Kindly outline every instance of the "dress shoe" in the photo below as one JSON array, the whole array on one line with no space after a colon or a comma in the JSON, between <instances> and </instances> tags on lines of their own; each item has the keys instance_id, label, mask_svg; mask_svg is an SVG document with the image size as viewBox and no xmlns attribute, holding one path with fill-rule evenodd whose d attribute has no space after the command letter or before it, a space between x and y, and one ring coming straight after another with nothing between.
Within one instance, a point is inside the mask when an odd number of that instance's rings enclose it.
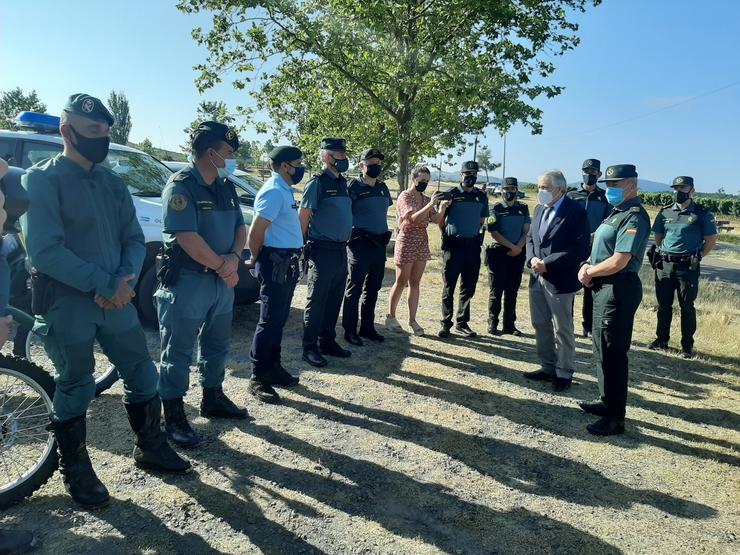
<instances>
[{"instance_id":1,"label":"dress shoe","mask_svg":"<svg viewBox=\"0 0 740 555\"><path fill-rule=\"evenodd\" d=\"M570 388L572 383L572 378L565 378L555 377L554 381L553 379L552 389L557 392L564 391Z\"/></svg>"},{"instance_id":2,"label":"dress shoe","mask_svg":"<svg viewBox=\"0 0 740 555\"><path fill-rule=\"evenodd\" d=\"M269 378L271 385L276 385L284 387L291 387L299 384L299 378L290 373L279 363L276 363L272 369Z\"/></svg>"},{"instance_id":3,"label":"dress shoe","mask_svg":"<svg viewBox=\"0 0 740 555\"><path fill-rule=\"evenodd\" d=\"M619 420L613 417L608 416L604 416L597 421L587 426L588 432L594 435L603 436L616 435L624 433L624 420Z\"/></svg>"},{"instance_id":4,"label":"dress shoe","mask_svg":"<svg viewBox=\"0 0 740 555\"><path fill-rule=\"evenodd\" d=\"M587 413L599 416L608 416L608 409L601 399L597 399L593 401L587 401L579 402L578 404L581 409Z\"/></svg>"},{"instance_id":5,"label":"dress shoe","mask_svg":"<svg viewBox=\"0 0 740 555\"><path fill-rule=\"evenodd\" d=\"M247 410L236 406L223 392L222 386L211 388L203 388L203 393L200 408L200 415L207 418L233 418L242 419L247 418Z\"/></svg>"},{"instance_id":6,"label":"dress shoe","mask_svg":"<svg viewBox=\"0 0 740 555\"><path fill-rule=\"evenodd\" d=\"M252 395L262 402L272 404L276 404L280 402L280 397L270 384L262 381L256 380L252 378L249 383L248 389L251 395Z\"/></svg>"},{"instance_id":7,"label":"dress shoe","mask_svg":"<svg viewBox=\"0 0 740 555\"><path fill-rule=\"evenodd\" d=\"M653 350L667 350L668 348L668 343L657 339L648 345L648 349Z\"/></svg>"},{"instance_id":8,"label":"dress shoe","mask_svg":"<svg viewBox=\"0 0 740 555\"><path fill-rule=\"evenodd\" d=\"M520 337L524 335L521 331L516 328L510 328L512 329L507 329L502 332L505 334L514 335L512 336Z\"/></svg>"},{"instance_id":9,"label":"dress shoe","mask_svg":"<svg viewBox=\"0 0 740 555\"><path fill-rule=\"evenodd\" d=\"M326 355L335 357L340 358L347 358L351 356L351 351L344 349L335 342L337 341L332 341L332 342L319 345L319 350L322 355Z\"/></svg>"},{"instance_id":10,"label":"dress shoe","mask_svg":"<svg viewBox=\"0 0 740 555\"><path fill-rule=\"evenodd\" d=\"M556 376L554 373L549 373L543 369L527 372L523 374L525 378L535 381L551 381L555 380Z\"/></svg>"},{"instance_id":11,"label":"dress shoe","mask_svg":"<svg viewBox=\"0 0 740 555\"><path fill-rule=\"evenodd\" d=\"M695 354L692 348L683 348L681 352L681 358L689 360L695 358Z\"/></svg>"},{"instance_id":12,"label":"dress shoe","mask_svg":"<svg viewBox=\"0 0 740 555\"><path fill-rule=\"evenodd\" d=\"M305 348L303 351L302 359L306 362L315 367L323 367L328 364L327 360L326 360L315 346L311 348Z\"/></svg>"},{"instance_id":13,"label":"dress shoe","mask_svg":"<svg viewBox=\"0 0 740 555\"><path fill-rule=\"evenodd\" d=\"M352 345L359 346L363 346L363 342L360 338L357 333L353 332L344 332L344 338L346 342Z\"/></svg>"},{"instance_id":14,"label":"dress shoe","mask_svg":"<svg viewBox=\"0 0 740 555\"><path fill-rule=\"evenodd\" d=\"M466 337L471 338L477 337L477 333L470 328L467 323L463 323L455 326L455 331Z\"/></svg>"},{"instance_id":15,"label":"dress shoe","mask_svg":"<svg viewBox=\"0 0 740 555\"><path fill-rule=\"evenodd\" d=\"M371 341L379 343L384 341L384 336L380 334L373 328L363 329L361 328L359 332L359 336L363 338L368 339Z\"/></svg>"},{"instance_id":16,"label":"dress shoe","mask_svg":"<svg viewBox=\"0 0 740 555\"><path fill-rule=\"evenodd\" d=\"M445 326L441 327L437 334L439 338L446 338L450 337L450 328Z\"/></svg>"}]
</instances>

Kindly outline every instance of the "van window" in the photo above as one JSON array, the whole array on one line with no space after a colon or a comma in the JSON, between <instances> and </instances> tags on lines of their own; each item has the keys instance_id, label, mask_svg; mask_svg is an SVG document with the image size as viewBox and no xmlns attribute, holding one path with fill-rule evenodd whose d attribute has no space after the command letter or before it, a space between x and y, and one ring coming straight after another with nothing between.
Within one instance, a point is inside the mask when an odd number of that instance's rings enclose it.
<instances>
[{"instance_id":1,"label":"van window","mask_svg":"<svg viewBox=\"0 0 740 555\"><path fill-rule=\"evenodd\" d=\"M51 143L46 143L31 141L24 141L23 145L21 163L21 167L26 169L46 159L54 157L63 150L63 146L61 144Z\"/></svg>"},{"instance_id":2,"label":"van window","mask_svg":"<svg viewBox=\"0 0 740 555\"><path fill-rule=\"evenodd\" d=\"M14 162L16 142L13 140L0 138L0 158L3 158L10 165L16 165Z\"/></svg>"}]
</instances>

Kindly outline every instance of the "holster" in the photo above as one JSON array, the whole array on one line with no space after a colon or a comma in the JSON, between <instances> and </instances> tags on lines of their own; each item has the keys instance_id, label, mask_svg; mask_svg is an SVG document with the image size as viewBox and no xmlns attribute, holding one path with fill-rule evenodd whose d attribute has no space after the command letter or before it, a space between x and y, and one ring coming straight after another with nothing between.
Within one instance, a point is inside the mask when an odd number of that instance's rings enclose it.
<instances>
[{"instance_id":1,"label":"holster","mask_svg":"<svg viewBox=\"0 0 740 555\"><path fill-rule=\"evenodd\" d=\"M389 243L392 235L392 231L388 231L382 234L372 234L364 230L356 228L353 228L351 237L349 242L350 246L354 243L365 240L368 241L377 247L384 247Z\"/></svg>"},{"instance_id":2,"label":"holster","mask_svg":"<svg viewBox=\"0 0 740 555\"><path fill-rule=\"evenodd\" d=\"M299 263L300 271L301 275L306 275L308 271L309 266L309 262L311 255L311 242L309 241L304 245L300 254Z\"/></svg>"},{"instance_id":3,"label":"holster","mask_svg":"<svg viewBox=\"0 0 740 555\"><path fill-rule=\"evenodd\" d=\"M78 295L79 296L90 296L88 294L62 283L47 275L38 271L36 268L31 268L31 310L34 315L43 315L48 312L58 297Z\"/></svg>"},{"instance_id":4,"label":"holster","mask_svg":"<svg viewBox=\"0 0 740 555\"><path fill-rule=\"evenodd\" d=\"M647 252L647 257L651 267L655 270L657 266L657 263L659 259L659 255L657 252L657 248L654 243Z\"/></svg>"},{"instance_id":5,"label":"holster","mask_svg":"<svg viewBox=\"0 0 740 555\"><path fill-rule=\"evenodd\" d=\"M274 283L282 285L292 280L297 277L298 272L300 255L287 252L269 251L268 258L273 265L271 279Z\"/></svg>"},{"instance_id":6,"label":"holster","mask_svg":"<svg viewBox=\"0 0 740 555\"><path fill-rule=\"evenodd\" d=\"M163 286L167 287L175 285L179 279L182 268L183 257L185 254L181 247L176 245L172 247L162 247L157 257L157 262L159 266L157 273L157 277L159 281Z\"/></svg>"}]
</instances>

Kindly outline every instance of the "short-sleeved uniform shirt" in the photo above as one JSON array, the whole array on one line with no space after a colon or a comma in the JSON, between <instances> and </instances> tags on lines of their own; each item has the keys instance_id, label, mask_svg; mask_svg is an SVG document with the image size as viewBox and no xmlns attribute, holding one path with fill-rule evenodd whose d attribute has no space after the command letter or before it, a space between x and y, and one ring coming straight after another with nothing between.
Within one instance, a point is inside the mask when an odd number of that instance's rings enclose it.
<instances>
[{"instance_id":1,"label":"short-sleeved uniform shirt","mask_svg":"<svg viewBox=\"0 0 740 555\"><path fill-rule=\"evenodd\" d=\"M610 257L615 253L629 253L633 255L630 261L619 273L630 272L638 272L641 267L650 233L650 219L639 198L635 197L613 208L610 214L597 229L595 233L591 256L591 262L594 266Z\"/></svg>"},{"instance_id":2,"label":"short-sleeved uniform shirt","mask_svg":"<svg viewBox=\"0 0 740 555\"><path fill-rule=\"evenodd\" d=\"M676 202L671 206L663 208L657 215L651 231L664 236L659 251L665 254L689 254L703 248L705 236L717 235L717 230L714 215L702 206L692 202L683 210Z\"/></svg>"},{"instance_id":3,"label":"short-sleeved uniform shirt","mask_svg":"<svg viewBox=\"0 0 740 555\"><path fill-rule=\"evenodd\" d=\"M487 218L489 214L488 202L486 193L475 187L470 192L466 192L461 184L447 192L451 195L451 203L447 211L446 231L447 235L452 237L467 238L475 237L480 233L481 219Z\"/></svg>"},{"instance_id":4,"label":"short-sleeved uniform shirt","mask_svg":"<svg viewBox=\"0 0 740 555\"><path fill-rule=\"evenodd\" d=\"M266 230L264 240L264 246L284 249L297 249L303 245L303 236L294 195L294 190L278 173L273 172L271 176L260 189L256 196L254 204L255 215L268 221L272 224Z\"/></svg>"},{"instance_id":5,"label":"short-sleeved uniform shirt","mask_svg":"<svg viewBox=\"0 0 740 555\"><path fill-rule=\"evenodd\" d=\"M176 243L175 233L180 232L197 232L215 253L221 255L231 251L234 241L237 228L245 224L234 186L226 180L218 178L210 185L206 184L197 169L191 164L171 176L163 192L163 237L166 245L171 246Z\"/></svg>"},{"instance_id":6,"label":"short-sleeved uniform shirt","mask_svg":"<svg viewBox=\"0 0 740 555\"><path fill-rule=\"evenodd\" d=\"M524 234L524 226L532 223L528 206L516 200L510 207L504 202L500 202L494 205L490 215L487 220L487 230L491 232L495 231L503 235L505 239L514 244L518 243ZM494 245L498 243L494 239Z\"/></svg>"},{"instance_id":7,"label":"short-sleeved uniform shirt","mask_svg":"<svg viewBox=\"0 0 740 555\"><path fill-rule=\"evenodd\" d=\"M387 217L388 209L393 203L389 190L384 182L376 181L375 185L370 185L359 179L352 179L349 184L349 195L352 201L353 227L374 235L380 235L388 232Z\"/></svg>"},{"instance_id":8,"label":"short-sleeved uniform shirt","mask_svg":"<svg viewBox=\"0 0 740 555\"><path fill-rule=\"evenodd\" d=\"M587 191L582 187L572 190L567 193L568 197L577 202L586 210L589 228L589 233L594 233L605 218L610 214L613 207L607 200L604 190L597 186L593 191Z\"/></svg>"},{"instance_id":9,"label":"short-sleeved uniform shirt","mask_svg":"<svg viewBox=\"0 0 740 555\"><path fill-rule=\"evenodd\" d=\"M322 173L314 176L306 186L301 203L301 208L307 208L313 211L307 237L311 240L338 242L346 242L351 238L353 216L351 200L349 196L346 179L341 175L334 177L329 170L325 169Z\"/></svg>"}]
</instances>

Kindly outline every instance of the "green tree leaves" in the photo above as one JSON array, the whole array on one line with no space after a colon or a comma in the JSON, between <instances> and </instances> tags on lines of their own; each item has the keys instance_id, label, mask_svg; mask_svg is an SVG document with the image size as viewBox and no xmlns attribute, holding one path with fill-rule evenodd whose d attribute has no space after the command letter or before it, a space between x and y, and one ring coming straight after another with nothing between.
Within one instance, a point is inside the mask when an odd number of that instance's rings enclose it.
<instances>
[{"instance_id":1,"label":"green tree leaves","mask_svg":"<svg viewBox=\"0 0 740 555\"><path fill-rule=\"evenodd\" d=\"M15 118L21 111L29 111L45 113L47 109L46 105L40 100L35 90L31 91L25 95L20 87L19 87L0 93L0 129L16 130Z\"/></svg>"},{"instance_id":2,"label":"green tree leaves","mask_svg":"<svg viewBox=\"0 0 740 555\"><path fill-rule=\"evenodd\" d=\"M125 146L128 142L132 126L128 100L125 94L122 92L111 91L108 100L108 107L113 115L115 120L115 124L110 130L111 141Z\"/></svg>"}]
</instances>

